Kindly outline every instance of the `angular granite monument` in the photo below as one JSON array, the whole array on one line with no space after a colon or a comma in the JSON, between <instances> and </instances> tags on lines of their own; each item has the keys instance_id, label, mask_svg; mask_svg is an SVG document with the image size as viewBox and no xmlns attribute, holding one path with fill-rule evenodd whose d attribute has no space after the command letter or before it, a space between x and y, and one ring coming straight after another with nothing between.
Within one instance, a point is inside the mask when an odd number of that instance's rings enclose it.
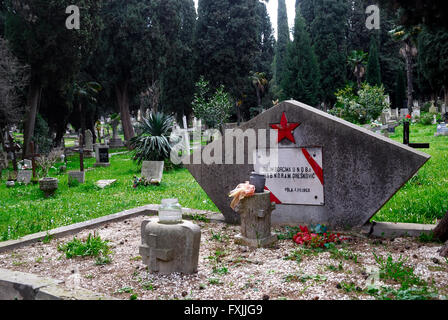
<instances>
[{"instance_id":1,"label":"angular granite monument","mask_svg":"<svg viewBox=\"0 0 448 320\"><path fill-rule=\"evenodd\" d=\"M375 214L428 160L431 156L421 152L297 101L285 101L261 114L233 131L227 131L221 139L214 142L216 146L222 146L222 156L215 152L222 161L209 164L186 164L187 168L225 217L227 222L238 223L240 218L229 206L231 200L228 196L228 192L244 181L248 181L252 171L262 171L266 176L266 189L271 191L271 200L277 204L272 214L272 224L325 224L334 229L346 229L363 227ZM243 149L236 151L234 142L233 149L225 148L225 144L236 140L234 136L238 129L244 130L253 129L260 135L260 129L275 130L278 143L278 167L266 167L256 161L248 162L256 154L261 160L263 148L270 152L272 143L269 139L269 132L266 133L267 144L261 148L259 135L255 148L246 142ZM233 163L228 165L224 158L232 151ZM244 161L235 162L237 156L244 155ZM189 160L193 163L194 154ZM207 147L203 147L203 154Z\"/></svg>"}]
</instances>

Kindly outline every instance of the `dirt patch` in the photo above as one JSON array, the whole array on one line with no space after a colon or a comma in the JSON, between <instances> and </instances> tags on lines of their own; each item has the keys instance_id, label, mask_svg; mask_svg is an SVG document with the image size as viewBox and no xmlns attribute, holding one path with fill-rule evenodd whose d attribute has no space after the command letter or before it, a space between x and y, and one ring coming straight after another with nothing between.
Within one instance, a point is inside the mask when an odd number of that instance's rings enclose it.
<instances>
[{"instance_id":1,"label":"dirt patch","mask_svg":"<svg viewBox=\"0 0 448 320\"><path fill-rule=\"evenodd\" d=\"M274 247L266 249L252 249L234 244L234 236L239 233L239 227L218 223L196 222L202 230L198 273L191 275L174 274L168 275L152 274L148 272L139 255L139 246L141 242L140 226L145 217L136 217L125 221L110 223L96 230L102 239L109 240L113 252L111 264L95 265L95 258L83 258L67 259L63 253L57 250L59 244L72 240L72 235L45 243L40 242L12 251L0 254L0 268L32 273L43 276L63 280L68 288L80 287L123 299L135 298L142 299L302 299L375 299L376 297L365 291L374 272L372 268L378 267L373 254L387 258L390 254L395 261L401 257L407 259L406 264L413 267L416 275L429 283L431 288L438 290L438 298L444 298L448 293L448 261L438 256L437 251L442 245L434 244L424 244L413 238L397 238L392 241L352 237L345 244L336 246L338 250L318 252L311 250L303 250L291 240L280 240ZM397 289L400 285L389 281L381 280L378 284ZM86 230L78 234L76 238L85 239L92 230ZM284 232L284 228L278 228L276 232Z\"/></svg>"}]
</instances>

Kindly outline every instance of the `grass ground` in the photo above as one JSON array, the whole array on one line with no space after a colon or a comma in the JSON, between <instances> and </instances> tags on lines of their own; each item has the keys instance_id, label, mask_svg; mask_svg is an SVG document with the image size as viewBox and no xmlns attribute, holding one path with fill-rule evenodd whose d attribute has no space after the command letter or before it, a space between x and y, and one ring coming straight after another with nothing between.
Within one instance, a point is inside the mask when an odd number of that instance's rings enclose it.
<instances>
[{"instance_id":1,"label":"grass ground","mask_svg":"<svg viewBox=\"0 0 448 320\"><path fill-rule=\"evenodd\" d=\"M442 218L448 210L448 136L433 137L436 130L436 125L425 126L420 124L413 124L410 128L410 142L416 143L421 142L425 142L430 143L430 149L418 149L421 151L431 155L431 159L419 170L418 174L405 184L372 219L378 221L385 221L402 222L431 224L436 222L436 219ZM390 138L402 143L403 135L403 127L401 126L396 128L396 133L391 135Z\"/></svg>"},{"instance_id":2,"label":"grass ground","mask_svg":"<svg viewBox=\"0 0 448 320\"><path fill-rule=\"evenodd\" d=\"M111 166L107 168L97 168L86 172L86 183L79 186L69 187L67 174L59 174L54 169L50 171L50 176L59 178L59 187L54 196L49 198L45 199L38 185L18 186L10 189L6 188L5 181L7 174L4 170L3 180L0 184L0 241L14 239L24 235L47 230L99 217L148 204L159 203L164 198L178 198L182 206L199 209L217 211L217 209L186 169L175 169L164 173L163 182L158 186L153 186L133 188L133 175L140 176L139 168L130 158L130 154L122 154L111 157ZM118 179L115 184L105 189L100 189L94 185L95 181L104 179ZM79 155L69 157L67 170L79 170ZM95 162L95 158L85 159L85 169L91 168Z\"/></svg>"},{"instance_id":3,"label":"grass ground","mask_svg":"<svg viewBox=\"0 0 448 320\"><path fill-rule=\"evenodd\" d=\"M86 172L86 184L69 188L67 174L58 174L57 170L52 170L49 175L59 178L59 187L54 197L44 199L38 185L18 186L10 189L6 188L7 170L3 171L3 180L0 184L0 241L14 239L24 235L47 230L103 216L146 204L159 203L164 198L178 198L182 206L197 209L219 211L185 168L166 172L160 186L153 186L133 188L133 175L140 175L139 169L128 153L111 157L111 166L107 168L97 168ZM448 208L448 137L434 137L435 125L425 126L417 124L411 126L411 142L429 142L432 148L421 150L433 156L416 175L372 218L377 221L421 223L435 223L436 219L443 217ZM93 182L101 179L118 179L116 184L103 190L96 187ZM79 157L76 155L68 158L68 170L79 170ZM391 138L402 142L402 127L398 127ZM93 167L95 158L85 160L86 169Z\"/></svg>"}]
</instances>

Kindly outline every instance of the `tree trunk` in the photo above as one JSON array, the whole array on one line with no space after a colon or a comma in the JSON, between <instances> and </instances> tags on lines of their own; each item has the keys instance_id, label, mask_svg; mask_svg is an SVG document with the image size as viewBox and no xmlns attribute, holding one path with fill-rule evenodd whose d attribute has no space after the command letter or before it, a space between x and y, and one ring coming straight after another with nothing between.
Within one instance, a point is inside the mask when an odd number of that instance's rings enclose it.
<instances>
[{"instance_id":1,"label":"tree trunk","mask_svg":"<svg viewBox=\"0 0 448 320\"><path fill-rule=\"evenodd\" d=\"M412 46L411 44L406 44L405 56L407 72L407 102L409 113L410 114L412 114L413 110L413 79L412 68L413 70L412 61L412 54L411 50Z\"/></svg>"},{"instance_id":2,"label":"tree trunk","mask_svg":"<svg viewBox=\"0 0 448 320\"><path fill-rule=\"evenodd\" d=\"M439 223L433 231L434 235L435 238L443 242L448 241L448 211L447 214L445 216Z\"/></svg>"},{"instance_id":3,"label":"tree trunk","mask_svg":"<svg viewBox=\"0 0 448 320\"><path fill-rule=\"evenodd\" d=\"M80 101L78 107L80 118L80 119L81 130L80 135L81 133L84 138L86 129L85 115L83 113L82 103Z\"/></svg>"},{"instance_id":4,"label":"tree trunk","mask_svg":"<svg viewBox=\"0 0 448 320\"><path fill-rule=\"evenodd\" d=\"M119 107L120 111L123 130L125 141L129 142L131 138L135 136L134 130L132 126L129 108L128 85L127 81L115 85L115 88L117 100Z\"/></svg>"},{"instance_id":5,"label":"tree trunk","mask_svg":"<svg viewBox=\"0 0 448 320\"><path fill-rule=\"evenodd\" d=\"M27 98L27 110L26 117L24 125L24 138L22 158L26 158L29 153L29 146L34 133L36 117L37 116L39 103L41 92L41 85L39 80L34 76L32 76L30 81L29 90Z\"/></svg>"}]
</instances>

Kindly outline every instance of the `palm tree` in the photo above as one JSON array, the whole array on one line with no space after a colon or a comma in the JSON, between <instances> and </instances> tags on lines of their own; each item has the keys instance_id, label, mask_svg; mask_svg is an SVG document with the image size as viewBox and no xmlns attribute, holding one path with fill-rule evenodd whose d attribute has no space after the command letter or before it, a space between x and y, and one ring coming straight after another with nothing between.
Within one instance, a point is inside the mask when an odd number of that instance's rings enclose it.
<instances>
[{"instance_id":1,"label":"palm tree","mask_svg":"<svg viewBox=\"0 0 448 320\"><path fill-rule=\"evenodd\" d=\"M357 80L357 85L359 90L361 87L361 80L365 73L365 65L367 62L368 53L366 53L362 50L353 50L348 57L348 63L352 70Z\"/></svg>"},{"instance_id":2,"label":"palm tree","mask_svg":"<svg viewBox=\"0 0 448 320\"><path fill-rule=\"evenodd\" d=\"M268 81L264 72L253 72L251 71L250 75L250 79L252 83L256 90L257 98L257 108L263 109L262 108L262 98L265 92Z\"/></svg>"},{"instance_id":3,"label":"palm tree","mask_svg":"<svg viewBox=\"0 0 448 320\"><path fill-rule=\"evenodd\" d=\"M389 32L395 40L404 43L400 50L400 54L404 57L406 63L407 77L407 103L408 109L410 114L412 114L413 102L413 59L417 54L417 37L421 30L420 26L407 27L403 26L398 26L398 27L390 31Z\"/></svg>"}]
</instances>

